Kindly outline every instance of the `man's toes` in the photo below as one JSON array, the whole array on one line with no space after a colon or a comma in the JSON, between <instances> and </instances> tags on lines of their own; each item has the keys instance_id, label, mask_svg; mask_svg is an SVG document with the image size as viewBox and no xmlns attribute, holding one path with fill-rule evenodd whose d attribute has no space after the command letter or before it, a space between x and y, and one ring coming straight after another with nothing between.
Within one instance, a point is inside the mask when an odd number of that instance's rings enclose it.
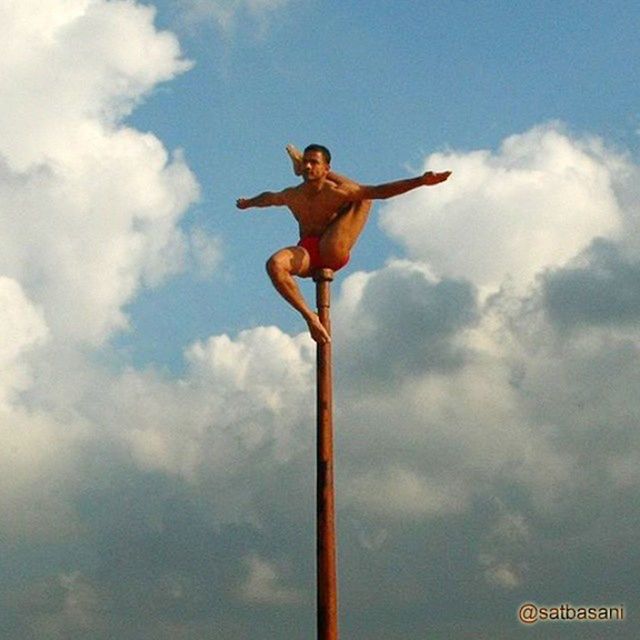
<instances>
[{"instance_id":1,"label":"man's toes","mask_svg":"<svg viewBox=\"0 0 640 640\"><path fill-rule=\"evenodd\" d=\"M309 323L309 327L310 333L312 337L316 342L320 344L324 344L330 342L330 336L326 329L319 320L318 321Z\"/></svg>"}]
</instances>

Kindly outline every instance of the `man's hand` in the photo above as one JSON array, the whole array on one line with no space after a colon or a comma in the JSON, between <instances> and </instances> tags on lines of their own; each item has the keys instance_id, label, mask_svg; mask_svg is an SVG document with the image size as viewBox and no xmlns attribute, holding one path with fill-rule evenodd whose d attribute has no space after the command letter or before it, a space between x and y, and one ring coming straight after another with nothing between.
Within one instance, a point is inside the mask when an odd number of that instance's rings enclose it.
<instances>
[{"instance_id":1,"label":"man's hand","mask_svg":"<svg viewBox=\"0 0 640 640\"><path fill-rule=\"evenodd\" d=\"M430 171L426 171L422 176L422 183L427 186L435 185L440 183L446 181L451 174L451 171L436 173Z\"/></svg>"},{"instance_id":2,"label":"man's hand","mask_svg":"<svg viewBox=\"0 0 640 640\"><path fill-rule=\"evenodd\" d=\"M238 198L236 201L236 205L238 209L245 209L255 207L286 206L288 201L288 193L295 190L293 189L286 189L281 192L264 192L252 198Z\"/></svg>"}]
</instances>

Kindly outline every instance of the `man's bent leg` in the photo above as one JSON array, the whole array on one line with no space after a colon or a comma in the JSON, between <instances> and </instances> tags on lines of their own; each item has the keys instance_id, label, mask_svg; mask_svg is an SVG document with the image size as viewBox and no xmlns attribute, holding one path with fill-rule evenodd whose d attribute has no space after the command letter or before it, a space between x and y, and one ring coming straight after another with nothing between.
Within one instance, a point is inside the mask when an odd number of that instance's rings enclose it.
<instances>
[{"instance_id":1,"label":"man's bent leg","mask_svg":"<svg viewBox=\"0 0 640 640\"><path fill-rule=\"evenodd\" d=\"M297 149L293 144L287 144L286 149L287 153L291 159L293 171L296 176L302 175L303 169L303 156L302 152Z\"/></svg>"},{"instance_id":2,"label":"man's bent leg","mask_svg":"<svg viewBox=\"0 0 640 640\"><path fill-rule=\"evenodd\" d=\"M293 276L306 277L310 275L310 264L308 252L303 247L289 247L276 252L267 262L267 271L274 286L284 299L300 313L306 321L312 337L315 341L322 344L330 341L330 336L320 321L318 316L307 304Z\"/></svg>"},{"instance_id":3,"label":"man's bent leg","mask_svg":"<svg viewBox=\"0 0 640 640\"><path fill-rule=\"evenodd\" d=\"M346 263L353 247L356 243L368 219L372 204L371 200L364 200L352 204L349 208L333 220L322 235L319 246L322 262L327 264Z\"/></svg>"}]
</instances>

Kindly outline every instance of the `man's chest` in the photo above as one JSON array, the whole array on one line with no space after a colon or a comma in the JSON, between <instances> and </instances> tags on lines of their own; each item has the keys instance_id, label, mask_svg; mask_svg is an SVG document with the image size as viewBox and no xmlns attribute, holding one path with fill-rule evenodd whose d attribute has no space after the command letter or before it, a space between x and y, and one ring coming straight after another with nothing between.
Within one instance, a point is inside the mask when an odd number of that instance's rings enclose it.
<instances>
[{"instance_id":1,"label":"man's chest","mask_svg":"<svg viewBox=\"0 0 640 640\"><path fill-rule=\"evenodd\" d=\"M296 218L301 222L320 222L332 219L340 210L344 204L343 199L333 192L308 195L304 194L291 203L290 207Z\"/></svg>"}]
</instances>

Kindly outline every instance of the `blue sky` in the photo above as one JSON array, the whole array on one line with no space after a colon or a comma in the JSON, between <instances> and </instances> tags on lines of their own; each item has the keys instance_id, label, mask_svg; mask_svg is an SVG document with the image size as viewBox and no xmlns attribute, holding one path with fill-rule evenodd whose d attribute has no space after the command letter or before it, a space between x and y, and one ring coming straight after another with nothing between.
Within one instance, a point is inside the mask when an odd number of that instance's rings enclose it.
<instances>
[{"instance_id":1,"label":"blue sky","mask_svg":"<svg viewBox=\"0 0 640 640\"><path fill-rule=\"evenodd\" d=\"M4 640L225 640L307 638L314 634L314 346L301 319L274 293L263 267L270 253L297 240L295 222L284 209L235 210L235 198L296 183L283 147L319 142L332 148L335 169L369 185L433 170L453 169L450 181L377 204L349 265L332 286L341 616L342 637L355 639L637 638L640 496L640 209L639 6L631 2L311 2L307 0L25 0L0 6L0 166L0 638ZM516 612L521 603L625 606L625 622L518 624Z\"/></svg>"},{"instance_id":2,"label":"blue sky","mask_svg":"<svg viewBox=\"0 0 640 640\"><path fill-rule=\"evenodd\" d=\"M235 213L235 198L293 184L282 146L290 141L300 146L319 140L334 150L334 167L367 184L403 177L419 169L425 153L450 148L462 150L495 149L506 136L558 119L573 131L593 133L637 155L640 120L636 107L634 52L637 48L638 14L632 3L539 2L531 3L344 3L320 4L293 2L258 17L240 9L232 25L223 33L213 20L186 25L174 3L158 3L158 24L178 32L185 55L196 67L157 91L127 120L136 127L155 132L169 149L182 148L202 187L202 200L184 217L184 225L198 224L220 237L225 258L221 274L206 283L181 278L135 302L130 312L139 331L127 341L138 362L158 361L179 367L183 344L216 331L235 332L249 325L274 323L291 331L300 323L268 290L262 271L265 259L280 246L295 241L295 224L278 210ZM379 268L390 255L402 253L378 230L375 215L354 257L351 269Z\"/></svg>"}]
</instances>

